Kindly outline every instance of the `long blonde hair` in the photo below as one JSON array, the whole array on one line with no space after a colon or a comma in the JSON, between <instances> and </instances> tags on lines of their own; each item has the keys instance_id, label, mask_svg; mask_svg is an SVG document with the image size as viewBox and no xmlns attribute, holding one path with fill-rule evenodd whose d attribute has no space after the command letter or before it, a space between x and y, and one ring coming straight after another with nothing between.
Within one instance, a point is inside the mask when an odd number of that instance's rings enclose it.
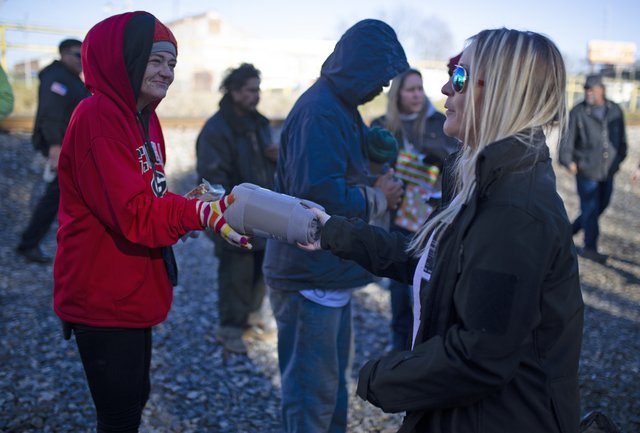
<instances>
[{"instance_id":1,"label":"long blonde hair","mask_svg":"<svg viewBox=\"0 0 640 433\"><path fill-rule=\"evenodd\" d=\"M559 129L558 140L562 137L567 125L566 80L565 65L559 50L549 38L538 33L502 28L482 31L468 40L465 50L470 66L468 82L464 91L465 107L461 122L462 139L465 144L455 163L454 171L455 175L454 195L460 196L420 228L411 241L408 248L414 255L421 256L430 232L439 224L450 224L473 194L475 187L475 171L477 156L487 145L511 136L528 145L533 145L532 135L541 128L549 137L549 131L555 124ZM481 99L476 105L477 83L480 78L484 81Z\"/></svg>"},{"instance_id":2,"label":"long blonde hair","mask_svg":"<svg viewBox=\"0 0 640 433\"><path fill-rule=\"evenodd\" d=\"M410 68L397 76L393 79L388 94L387 110L385 116L385 128L391 131L396 138L401 137L408 139L407 135L408 131L404 131L403 124L401 118L401 91L406 79L410 75L417 75L422 80L422 74L416 69ZM426 113L430 103L428 98L425 93L422 107L418 113L413 128L414 137L422 137L426 126Z\"/></svg>"}]
</instances>

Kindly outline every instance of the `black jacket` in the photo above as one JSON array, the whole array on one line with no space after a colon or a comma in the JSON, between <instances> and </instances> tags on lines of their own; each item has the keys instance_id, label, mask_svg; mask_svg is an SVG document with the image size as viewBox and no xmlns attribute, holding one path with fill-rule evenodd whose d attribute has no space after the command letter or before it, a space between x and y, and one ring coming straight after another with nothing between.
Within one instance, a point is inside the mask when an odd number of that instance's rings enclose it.
<instances>
[{"instance_id":1,"label":"black jacket","mask_svg":"<svg viewBox=\"0 0 640 433\"><path fill-rule=\"evenodd\" d=\"M79 102L90 95L80 77L69 69L61 62L56 60L39 73L40 82L38 96L38 103L32 139L34 148L47 157L49 148L53 144L61 145L72 114Z\"/></svg>"},{"instance_id":2,"label":"black jacket","mask_svg":"<svg viewBox=\"0 0 640 433\"><path fill-rule=\"evenodd\" d=\"M199 178L204 178L212 184L221 184L228 195L234 186L244 182L252 183L268 189L273 189L276 164L265 156L265 148L271 144L271 131L269 121L257 111L242 117L237 116L231 106L232 102L229 96L224 96L220 103L220 110L211 117L205 124L197 139L196 147L197 159L197 170ZM252 241L255 250L264 250L264 240L255 237ZM242 250L225 242L220 242L224 249Z\"/></svg>"},{"instance_id":3,"label":"black jacket","mask_svg":"<svg viewBox=\"0 0 640 433\"><path fill-rule=\"evenodd\" d=\"M592 106L583 101L570 111L569 128L559 148L559 162L566 167L572 162L576 163L579 174L589 179L597 181L603 181L617 172L622 161L627 157L627 142L623 114L619 106L611 101L605 100L606 113L603 119L600 119L593 114Z\"/></svg>"},{"instance_id":4,"label":"black jacket","mask_svg":"<svg viewBox=\"0 0 640 433\"><path fill-rule=\"evenodd\" d=\"M358 394L386 412L408 411L401 432L576 433L579 421L578 363L582 339L583 305L579 282L578 265L569 222L561 199L556 192L555 177L541 132L536 140L536 153L512 137L495 143L482 150L476 169L477 185L474 195L440 237L431 281L421 289L421 321L414 349L369 361L360 371ZM357 220L332 217L323 229L321 246L344 258L351 258L374 273L410 283L418 260L405 252L406 238L397 233L388 233ZM445 202L452 198L444 182Z\"/></svg>"}]
</instances>

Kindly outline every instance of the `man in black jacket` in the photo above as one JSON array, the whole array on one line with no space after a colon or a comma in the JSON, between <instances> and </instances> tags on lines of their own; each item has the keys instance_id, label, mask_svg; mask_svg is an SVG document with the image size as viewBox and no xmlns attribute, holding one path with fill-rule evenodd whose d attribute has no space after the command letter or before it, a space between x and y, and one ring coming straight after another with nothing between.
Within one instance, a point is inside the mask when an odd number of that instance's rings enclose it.
<instances>
[{"instance_id":1,"label":"man in black jacket","mask_svg":"<svg viewBox=\"0 0 640 433\"><path fill-rule=\"evenodd\" d=\"M627 154L627 143L623 113L619 106L605 97L605 89L600 75L589 75L585 83L585 100L571 109L568 132L559 149L559 161L575 175L580 202L581 213L573 223L573 234L584 229L584 247L579 253L586 258L602 263L606 261L606 255L599 253L597 247L599 232L598 219L607 207L610 201L613 189L613 178Z\"/></svg>"},{"instance_id":2,"label":"man in black jacket","mask_svg":"<svg viewBox=\"0 0 640 433\"><path fill-rule=\"evenodd\" d=\"M57 214L60 194L57 177L57 165L63 139L73 111L81 100L90 95L80 77L82 71L81 56L81 41L74 39L66 39L59 44L60 60L56 60L39 73L40 84L38 95L38 104L32 140L35 149L47 158L44 178L48 183L45 192L37 204L16 250L21 255L28 261L46 264L52 261L51 257L44 254L40 247L40 243L47 234Z\"/></svg>"},{"instance_id":3,"label":"man in black jacket","mask_svg":"<svg viewBox=\"0 0 640 433\"><path fill-rule=\"evenodd\" d=\"M235 185L245 182L272 189L278 149L273 143L269 121L256 110L260 97L260 72L252 64L243 64L229 71L221 86L223 97L219 103L220 109L207 121L198 137L196 145L198 175L212 183L222 184L228 194ZM249 316L259 310L265 294L265 285L261 268L264 256L265 239L252 238L253 250L248 250L235 247L225 242L219 242L215 237L215 253L219 260L219 298L218 303L220 325L216 332L217 339L231 352L245 353L247 349L241 336L249 325Z\"/></svg>"}]
</instances>

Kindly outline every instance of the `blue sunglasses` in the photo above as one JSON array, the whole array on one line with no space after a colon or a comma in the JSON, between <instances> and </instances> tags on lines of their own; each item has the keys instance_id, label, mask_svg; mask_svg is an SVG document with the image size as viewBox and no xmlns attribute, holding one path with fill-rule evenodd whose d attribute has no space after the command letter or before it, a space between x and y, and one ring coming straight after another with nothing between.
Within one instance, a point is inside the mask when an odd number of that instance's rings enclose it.
<instances>
[{"instance_id":1,"label":"blue sunglasses","mask_svg":"<svg viewBox=\"0 0 640 433\"><path fill-rule=\"evenodd\" d=\"M463 93L468 79L469 79L469 75L467 71L463 66L456 64L451 74L451 83L453 88L455 92L459 93ZM483 86L485 82L482 80L478 80L478 85Z\"/></svg>"}]
</instances>

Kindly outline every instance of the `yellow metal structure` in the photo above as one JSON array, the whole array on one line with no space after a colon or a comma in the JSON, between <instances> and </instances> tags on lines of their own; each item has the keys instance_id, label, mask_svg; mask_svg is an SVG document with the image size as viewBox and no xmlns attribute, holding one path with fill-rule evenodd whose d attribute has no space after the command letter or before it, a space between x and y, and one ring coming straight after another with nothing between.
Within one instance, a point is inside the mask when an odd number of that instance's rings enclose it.
<instances>
[{"instance_id":1,"label":"yellow metal structure","mask_svg":"<svg viewBox=\"0 0 640 433\"><path fill-rule=\"evenodd\" d=\"M0 23L0 63L5 70L7 70L6 55L8 49L20 49L41 52L49 52L54 53L58 50L56 46L29 44L15 44L7 41L7 31L11 31L33 33L56 34L73 35L83 35L87 32L70 29L65 29L52 27L14 24L4 23Z\"/></svg>"}]
</instances>

